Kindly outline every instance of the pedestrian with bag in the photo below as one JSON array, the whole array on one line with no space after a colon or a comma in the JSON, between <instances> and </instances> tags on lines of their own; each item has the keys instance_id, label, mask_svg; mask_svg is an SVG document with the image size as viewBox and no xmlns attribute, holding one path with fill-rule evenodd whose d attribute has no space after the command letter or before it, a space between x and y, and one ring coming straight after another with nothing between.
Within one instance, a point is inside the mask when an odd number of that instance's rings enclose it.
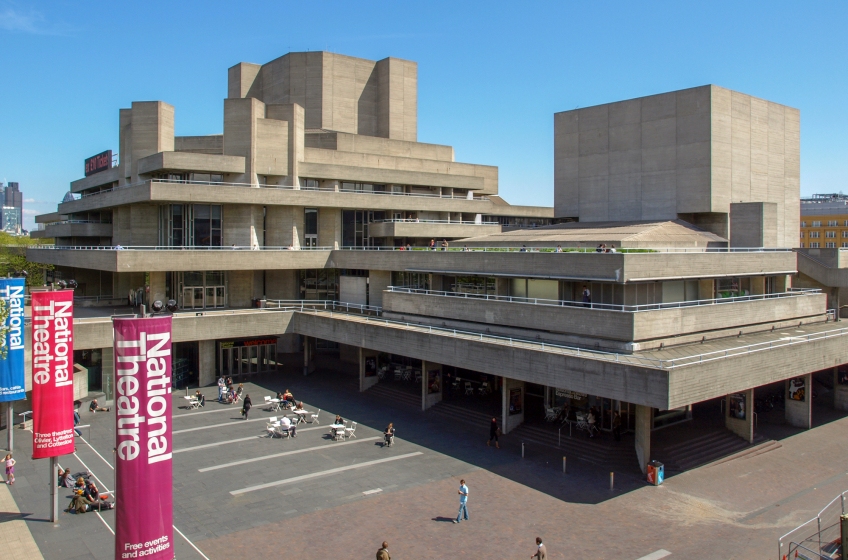
<instances>
[{"instance_id":1,"label":"pedestrian with bag","mask_svg":"<svg viewBox=\"0 0 848 560\"><path fill-rule=\"evenodd\" d=\"M536 542L537 550L534 555L530 556L531 560L535 559L536 560L546 560L547 558L546 548L542 541L541 537L537 537L535 541Z\"/></svg>"},{"instance_id":2,"label":"pedestrian with bag","mask_svg":"<svg viewBox=\"0 0 848 560\"><path fill-rule=\"evenodd\" d=\"M249 411L252 406L252 402L248 393L243 400L243 404L242 413L244 417L245 420L247 420Z\"/></svg>"},{"instance_id":3,"label":"pedestrian with bag","mask_svg":"<svg viewBox=\"0 0 848 560\"><path fill-rule=\"evenodd\" d=\"M498 438L500 434L500 429L498 425L496 417L493 417L490 424L490 436L486 446L490 446L492 440L494 440L496 448L500 449L499 448Z\"/></svg>"},{"instance_id":4,"label":"pedestrian with bag","mask_svg":"<svg viewBox=\"0 0 848 560\"><path fill-rule=\"evenodd\" d=\"M463 478L460 482L460 487L458 491L460 498L460 503L459 510L457 518L454 522L456 524L460 523L463 518L467 521L469 519L467 507L467 501L469 489Z\"/></svg>"},{"instance_id":5,"label":"pedestrian with bag","mask_svg":"<svg viewBox=\"0 0 848 560\"><path fill-rule=\"evenodd\" d=\"M382 544L381 548L377 551L376 556L376 560L392 560L388 550L388 544L385 540Z\"/></svg>"}]
</instances>

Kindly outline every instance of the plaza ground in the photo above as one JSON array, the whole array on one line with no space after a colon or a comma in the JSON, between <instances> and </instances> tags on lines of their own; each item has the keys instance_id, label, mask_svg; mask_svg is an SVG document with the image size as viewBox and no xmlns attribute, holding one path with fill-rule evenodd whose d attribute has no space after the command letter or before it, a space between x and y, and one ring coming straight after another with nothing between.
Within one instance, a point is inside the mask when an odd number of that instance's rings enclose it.
<instances>
[{"instance_id":1,"label":"plaza ground","mask_svg":"<svg viewBox=\"0 0 848 560\"><path fill-rule=\"evenodd\" d=\"M837 418L806 432L787 432L774 449L692 469L669 477L662 487L647 486L636 469L616 471L614 491L609 490L609 469L582 460L569 460L568 474L562 474L560 450L528 443L522 460L520 436L504 435L500 451L486 446L487 428L433 410L422 412L401 399L388 398L383 391L356 393L357 380L321 365L307 378L297 368L259 378L245 385L255 405L248 422L241 419L238 407L214 403L215 388L203 388L209 402L200 412L174 408L174 508L176 558L227 558L295 554L334 558L371 558L383 540L389 541L392 558L516 558L532 554L535 536L543 537L551 558L608 558L637 559L664 549L670 558L776 558L778 536L808 519L848 486L848 419ZM114 511L81 515L61 514L58 527L48 522L47 461L31 462L29 432L16 430L17 484L0 488L3 496L10 492L19 511L0 512L0 525L24 521L41 553L46 559L113 558ZM113 489L114 413L85 413L82 421L93 426L77 444L77 453L59 460L73 471L90 470L106 489ZM263 410L262 397L287 387L311 412L321 408L320 424L303 424L294 441L264 438L265 418L281 414ZM355 439L337 443L328 436L328 425L336 413L358 423ZM460 477L470 485L469 522L453 525L458 503L456 491ZM399 431L395 447L383 449L379 444L381 430L392 420ZM184 406L183 391L174 393L175 408ZM59 507L65 508L69 499L63 491ZM14 509L8 500L0 500L5 510Z\"/></svg>"}]
</instances>

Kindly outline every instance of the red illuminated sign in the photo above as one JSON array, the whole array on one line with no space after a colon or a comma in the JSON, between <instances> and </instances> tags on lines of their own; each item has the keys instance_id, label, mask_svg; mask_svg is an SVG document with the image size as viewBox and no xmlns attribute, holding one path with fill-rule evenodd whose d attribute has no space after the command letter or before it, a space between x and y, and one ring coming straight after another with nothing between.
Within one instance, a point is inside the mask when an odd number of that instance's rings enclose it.
<instances>
[{"instance_id":1,"label":"red illuminated sign","mask_svg":"<svg viewBox=\"0 0 848 560\"><path fill-rule=\"evenodd\" d=\"M112 166L112 150L108 150L86 159L85 162L85 175L86 177L99 172L110 169Z\"/></svg>"}]
</instances>

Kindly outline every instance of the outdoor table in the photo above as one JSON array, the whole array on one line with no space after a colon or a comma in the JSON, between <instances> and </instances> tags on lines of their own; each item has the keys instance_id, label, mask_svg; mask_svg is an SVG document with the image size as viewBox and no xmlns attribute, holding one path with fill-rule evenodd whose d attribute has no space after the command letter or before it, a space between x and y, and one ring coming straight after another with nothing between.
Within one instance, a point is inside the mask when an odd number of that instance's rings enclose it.
<instances>
[{"instance_id":1,"label":"outdoor table","mask_svg":"<svg viewBox=\"0 0 848 560\"><path fill-rule=\"evenodd\" d=\"M293 410L292 412L297 415L298 415L297 423L305 423L305 415L309 412L305 410Z\"/></svg>"},{"instance_id":2,"label":"outdoor table","mask_svg":"<svg viewBox=\"0 0 848 560\"><path fill-rule=\"evenodd\" d=\"M330 427L334 435L334 438L337 437L337 433L341 431L343 433L345 429L345 425L343 424L331 424Z\"/></svg>"},{"instance_id":3,"label":"outdoor table","mask_svg":"<svg viewBox=\"0 0 848 560\"><path fill-rule=\"evenodd\" d=\"M283 402L282 399L273 398L268 402L270 402L274 405L272 409L274 411L280 411L281 409L281 403Z\"/></svg>"}]
</instances>

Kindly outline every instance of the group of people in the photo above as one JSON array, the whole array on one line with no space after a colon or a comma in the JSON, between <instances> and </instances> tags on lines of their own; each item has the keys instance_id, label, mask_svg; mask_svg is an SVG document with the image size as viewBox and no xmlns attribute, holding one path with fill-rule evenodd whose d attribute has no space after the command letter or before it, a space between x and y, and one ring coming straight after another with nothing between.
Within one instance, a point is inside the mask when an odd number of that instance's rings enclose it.
<instances>
[{"instance_id":1,"label":"group of people","mask_svg":"<svg viewBox=\"0 0 848 560\"><path fill-rule=\"evenodd\" d=\"M231 404L241 399L244 391L243 384L240 383L237 388L233 388L233 382L231 377L224 378L223 376L219 378L217 383L218 387L218 398L219 402L226 402L227 404Z\"/></svg>"},{"instance_id":2,"label":"group of people","mask_svg":"<svg viewBox=\"0 0 848 560\"><path fill-rule=\"evenodd\" d=\"M72 475L70 469L66 468L61 474L57 482L58 486L73 490L72 498L66 511L70 512L81 513L111 509L114 507L114 503L107 501L106 496L101 494L94 482L84 473L78 473L76 478Z\"/></svg>"},{"instance_id":3,"label":"group of people","mask_svg":"<svg viewBox=\"0 0 848 560\"><path fill-rule=\"evenodd\" d=\"M448 243L447 239L443 239L443 240L440 245L441 245L441 249L442 251L446 251L449 247L449 243ZM431 239L431 240L428 246L429 250L431 250L435 251L436 249L436 243L435 239Z\"/></svg>"},{"instance_id":4,"label":"group of people","mask_svg":"<svg viewBox=\"0 0 848 560\"><path fill-rule=\"evenodd\" d=\"M594 252L599 253L617 253L617 251L614 244L611 244L608 248L605 243L600 243Z\"/></svg>"}]
</instances>

